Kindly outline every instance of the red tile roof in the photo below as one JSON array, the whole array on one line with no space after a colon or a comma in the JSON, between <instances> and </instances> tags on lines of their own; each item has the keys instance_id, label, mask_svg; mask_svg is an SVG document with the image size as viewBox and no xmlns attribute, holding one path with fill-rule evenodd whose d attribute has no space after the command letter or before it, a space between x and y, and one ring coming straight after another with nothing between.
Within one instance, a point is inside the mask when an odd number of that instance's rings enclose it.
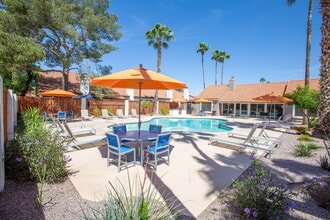
<instances>
[{"instance_id":1,"label":"red tile roof","mask_svg":"<svg viewBox=\"0 0 330 220\"><path fill-rule=\"evenodd\" d=\"M211 100L217 100L225 102L258 102L252 98L274 92L274 94L283 95L287 93L293 92L298 86L304 86L304 80L293 80L291 81L283 82L265 83L249 84L235 85L235 88L232 90L230 90L229 85L213 85L209 86L202 92L196 97L203 98ZM319 90L319 79L310 79L310 88L314 89Z\"/></svg>"}]
</instances>

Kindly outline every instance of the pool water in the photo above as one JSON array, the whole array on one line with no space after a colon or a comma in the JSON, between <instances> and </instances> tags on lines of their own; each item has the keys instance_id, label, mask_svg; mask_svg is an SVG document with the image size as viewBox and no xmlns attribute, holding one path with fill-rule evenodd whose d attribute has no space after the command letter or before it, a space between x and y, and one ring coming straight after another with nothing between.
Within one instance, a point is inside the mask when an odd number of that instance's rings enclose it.
<instances>
[{"instance_id":1,"label":"pool water","mask_svg":"<svg viewBox=\"0 0 330 220\"><path fill-rule=\"evenodd\" d=\"M190 118L162 117L154 118L148 121L142 122L141 126L141 130L148 130L150 124L162 125L162 132L175 131L199 132L220 132L229 131L234 129L226 125L227 121L222 119L202 118ZM127 123L127 130L138 130L138 123Z\"/></svg>"}]
</instances>

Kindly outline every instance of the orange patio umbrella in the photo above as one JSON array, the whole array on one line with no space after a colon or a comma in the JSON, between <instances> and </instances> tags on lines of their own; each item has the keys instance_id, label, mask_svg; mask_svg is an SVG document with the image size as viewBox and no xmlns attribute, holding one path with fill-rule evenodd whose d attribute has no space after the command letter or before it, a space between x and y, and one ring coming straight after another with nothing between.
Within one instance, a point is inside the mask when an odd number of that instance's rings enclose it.
<instances>
[{"instance_id":1,"label":"orange patio umbrella","mask_svg":"<svg viewBox=\"0 0 330 220\"><path fill-rule=\"evenodd\" d=\"M193 102L200 103L210 103L211 101L204 98L200 98L198 99L197 99Z\"/></svg>"},{"instance_id":2,"label":"orange patio umbrella","mask_svg":"<svg viewBox=\"0 0 330 220\"><path fill-rule=\"evenodd\" d=\"M276 102L281 103L286 103L293 102L293 100L280 95L277 95L272 92L273 93L265 94L265 95L253 98L253 100L263 101L266 102L270 102L270 113L272 110L272 103Z\"/></svg>"},{"instance_id":3,"label":"orange patio umbrella","mask_svg":"<svg viewBox=\"0 0 330 220\"><path fill-rule=\"evenodd\" d=\"M39 93L40 96L49 97L72 97L77 96L77 94L67 91L60 89L56 89L52 90L49 90Z\"/></svg>"},{"instance_id":4,"label":"orange patio umbrella","mask_svg":"<svg viewBox=\"0 0 330 220\"><path fill-rule=\"evenodd\" d=\"M145 89L168 90L175 89L187 88L186 84L182 82L162 74L143 68L141 64L136 68L129 69L115 73L93 79L90 84L96 86L102 86L114 88L122 88L139 89L139 114L138 129L140 132L141 120L140 116L141 108L141 90Z\"/></svg>"},{"instance_id":5,"label":"orange patio umbrella","mask_svg":"<svg viewBox=\"0 0 330 220\"><path fill-rule=\"evenodd\" d=\"M175 98L174 97L173 102L184 102L187 101L183 98Z\"/></svg>"},{"instance_id":6,"label":"orange patio umbrella","mask_svg":"<svg viewBox=\"0 0 330 220\"><path fill-rule=\"evenodd\" d=\"M286 103L293 102L293 100L280 95L277 95L272 92L273 93L262 95L264 96L261 96L253 98L253 100L263 101L268 102L275 102Z\"/></svg>"}]
</instances>

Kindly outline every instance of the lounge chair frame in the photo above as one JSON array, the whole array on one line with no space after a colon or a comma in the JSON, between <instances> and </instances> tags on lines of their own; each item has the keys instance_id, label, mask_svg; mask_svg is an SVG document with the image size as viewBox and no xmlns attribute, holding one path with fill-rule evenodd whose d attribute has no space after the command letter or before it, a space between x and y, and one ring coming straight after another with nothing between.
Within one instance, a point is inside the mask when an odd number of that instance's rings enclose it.
<instances>
[{"instance_id":1,"label":"lounge chair frame","mask_svg":"<svg viewBox=\"0 0 330 220\"><path fill-rule=\"evenodd\" d=\"M277 145L277 143L265 142L260 141L259 139L253 138L253 136L257 128L257 127L255 124L251 129L249 133L245 139L242 143L234 142L227 140L223 140L223 138L217 137L211 137L209 141L209 145L212 145L213 142L217 142L228 145L241 147L244 148L250 148L256 150L264 150L270 158L272 154L274 149Z\"/></svg>"}]
</instances>

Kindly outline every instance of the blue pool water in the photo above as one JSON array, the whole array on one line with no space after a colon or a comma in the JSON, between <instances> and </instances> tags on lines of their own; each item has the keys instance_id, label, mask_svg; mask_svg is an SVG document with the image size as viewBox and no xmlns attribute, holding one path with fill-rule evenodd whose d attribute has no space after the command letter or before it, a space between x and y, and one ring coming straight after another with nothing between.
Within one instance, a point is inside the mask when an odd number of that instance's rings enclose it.
<instances>
[{"instance_id":1,"label":"blue pool water","mask_svg":"<svg viewBox=\"0 0 330 220\"><path fill-rule=\"evenodd\" d=\"M226 120L221 119L203 118L190 118L162 117L154 118L148 121L142 122L141 126L141 130L148 130L150 124L162 125L162 132L175 131L199 132L220 132L229 131L233 129L225 124ZM134 130L138 130L138 123L127 123L127 131Z\"/></svg>"}]
</instances>

